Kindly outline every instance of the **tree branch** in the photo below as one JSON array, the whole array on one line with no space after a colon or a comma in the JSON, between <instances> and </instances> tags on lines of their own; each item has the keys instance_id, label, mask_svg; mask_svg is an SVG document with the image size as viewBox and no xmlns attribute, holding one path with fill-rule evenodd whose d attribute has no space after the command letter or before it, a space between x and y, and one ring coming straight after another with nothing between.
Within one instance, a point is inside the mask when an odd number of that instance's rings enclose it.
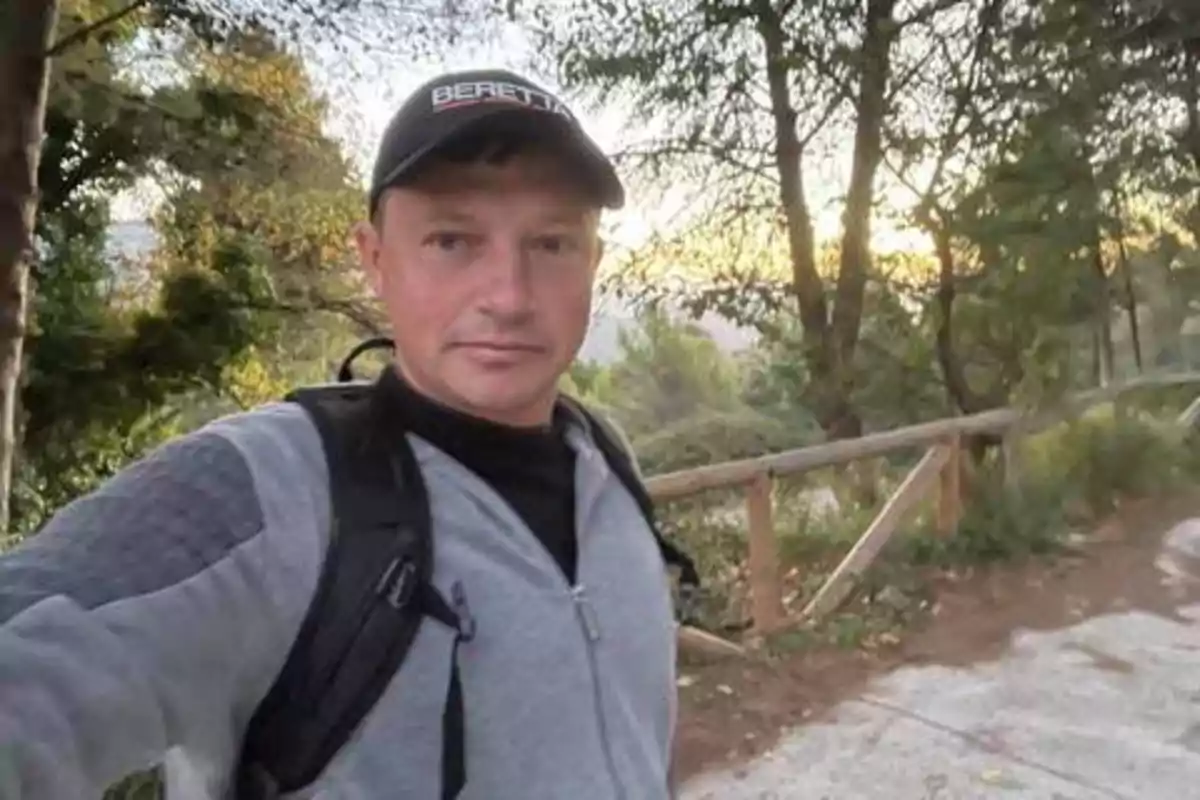
<instances>
[{"instance_id":1,"label":"tree branch","mask_svg":"<svg viewBox=\"0 0 1200 800\"><path fill-rule=\"evenodd\" d=\"M903 29L916 24L924 23L939 14L965 2L965 0L936 0L918 11L914 12L911 16L897 22L896 24L898 29Z\"/></svg>"},{"instance_id":2,"label":"tree branch","mask_svg":"<svg viewBox=\"0 0 1200 800\"><path fill-rule=\"evenodd\" d=\"M908 88L917 76L923 74L933 56L933 51L931 48L917 63L893 81L887 96L887 102L889 106Z\"/></svg>"},{"instance_id":3,"label":"tree branch","mask_svg":"<svg viewBox=\"0 0 1200 800\"><path fill-rule=\"evenodd\" d=\"M978 17L979 29L975 39L966 86L960 89L950 121L942 141L942 150L925 196L931 198L936 195L938 185L952 154L957 148L965 136L958 131L959 124L968 111L971 99L976 93L985 55L989 51L994 29L998 24L1004 0L990 0L980 9Z\"/></svg>"},{"instance_id":4,"label":"tree branch","mask_svg":"<svg viewBox=\"0 0 1200 800\"><path fill-rule=\"evenodd\" d=\"M815 123L800 137L800 147L802 152L806 151L813 140L820 134L839 107L848 99L847 95L838 90L830 99Z\"/></svg>"},{"instance_id":5,"label":"tree branch","mask_svg":"<svg viewBox=\"0 0 1200 800\"><path fill-rule=\"evenodd\" d=\"M123 18L148 5L151 0L135 0L127 6L118 9L103 17L72 32L53 44L45 53L45 57L50 58L56 57L71 47L84 41L100 30L119 21Z\"/></svg>"},{"instance_id":6,"label":"tree branch","mask_svg":"<svg viewBox=\"0 0 1200 800\"><path fill-rule=\"evenodd\" d=\"M928 190L924 190L916 185L907 174L907 170L901 165L894 163L886 152L882 157L882 163L899 183L916 197L919 203L926 197Z\"/></svg>"},{"instance_id":7,"label":"tree branch","mask_svg":"<svg viewBox=\"0 0 1200 800\"><path fill-rule=\"evenodd\" d=\"M632 146L615 153L612 158L618 162L629 159L635 159L644 162L666 157L697 156L706 157L756 178L774 182L778 179L770 173L769 166L755 164L737 157L737 151L733 147L717 142L700 141L690 142L681 139L667 140L650 142L640 146ZM743 148L747 154L763 155L755 151Z\"/></svg>"}]
</instances>

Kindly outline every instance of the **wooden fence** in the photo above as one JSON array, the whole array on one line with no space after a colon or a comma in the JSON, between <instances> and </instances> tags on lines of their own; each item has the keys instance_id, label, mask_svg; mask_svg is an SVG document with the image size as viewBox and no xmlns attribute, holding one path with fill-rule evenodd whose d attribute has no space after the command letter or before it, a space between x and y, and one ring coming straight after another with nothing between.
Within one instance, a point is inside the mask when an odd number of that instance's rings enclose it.
<instances>
[{"instance_id":1,"label":"wooden fence","mask_svg":"<svg viewBox=\"0 0 1200 800\"><path fill-rule=\"evenodd\" d=\"M1133 393L1158 388L1200 384L1200 373L1145 376L1126 383L1075 394L1050 408L1036 410L1007 408L928 422L860 437L655 476L646 480L652 497L661 503L719 489L744 488L747 515L748 571L753 634L769 634L796 623L820 619L838 608L911 510L936 490L936 517L939 533L952 536L962 516L965 501L962 482L964 436L989 434L1001 437L1006 480L1013 480L1019 468L1017 453L1020 439L1075 417L1100 404L1112 402L1120 415L1124 413L1125 402ZM784 610L771 499L773 479L877 457L913 447L924 447L927 451L886 502L860 538L797 617L789 619ZM680 630L681 645L715 654L744 654L741 646L689 627ZM1176 421L1190 428L1200 422L1200 396Z\"/></svg>"}]
</instances>

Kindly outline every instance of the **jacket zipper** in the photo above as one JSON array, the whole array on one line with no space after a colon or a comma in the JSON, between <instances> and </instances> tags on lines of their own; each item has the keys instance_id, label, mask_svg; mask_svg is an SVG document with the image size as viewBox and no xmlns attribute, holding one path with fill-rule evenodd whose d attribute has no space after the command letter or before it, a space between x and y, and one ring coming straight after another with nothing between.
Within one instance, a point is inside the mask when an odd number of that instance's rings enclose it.
<instances>
[{"instance_id":1,"label":"jacket zipper","mask_svg":"<svg viewBox=\"0 0 1200 800\"><path fill-rule=\"evenodd\" d=\"M601 637L599 622L596 612L587 595L585 587L581 584L575 584L569 588L584 635L589 664L597 722L603 751L606 763L617 797L623 799L626 795L618 775L611 746L599 678L599 670L595 648Z\"/></svg>"},{"instance_id":2,"label":"jacket zipper","mask_svg":"<svg viewBox=\"0 0 1200 800\"><path fill-rule=\"evenodd\" d=\"M584 635L589 664L598 729L606 765L618 800L625 800L627 794L619 778L613 753L605 714L599 676L599 667L595 647L601 636L598 616L582 583L571 583L545 545L497 491L473 473L467 472L492 499L511 514L510 522L516 529L525 531L548 561L551 569L567 588L571 596ZM576 520L576 531L578 545L577 558L577 568L582 567L583 553L582 541L578 534L578 520Z\"/></svg>"}]
</instances>

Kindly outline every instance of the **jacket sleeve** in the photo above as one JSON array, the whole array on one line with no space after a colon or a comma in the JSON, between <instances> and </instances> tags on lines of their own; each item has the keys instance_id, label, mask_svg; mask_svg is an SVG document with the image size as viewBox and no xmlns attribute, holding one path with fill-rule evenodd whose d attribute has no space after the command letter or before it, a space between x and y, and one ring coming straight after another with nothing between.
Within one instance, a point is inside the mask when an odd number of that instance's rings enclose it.
<instances>
[{"instance_id":1,"label":"jacket sleeve","mask_svg":"<svg viewBox=\"0 0 1200 800\"><path fill-rule=\"evenodd\" d=\"M93 800L117 779L162 761L167 754L183 755L191 771L189 783L219 793L233 764L245 722L279 670L315 586L323 544L317 530L329 513L319 492L306 490L320 466L279 432L250 419L232 433L211 427L166 445L58 513L43 530L0 558L0 796L6 800Z\"/></svg>"}]
</instances>

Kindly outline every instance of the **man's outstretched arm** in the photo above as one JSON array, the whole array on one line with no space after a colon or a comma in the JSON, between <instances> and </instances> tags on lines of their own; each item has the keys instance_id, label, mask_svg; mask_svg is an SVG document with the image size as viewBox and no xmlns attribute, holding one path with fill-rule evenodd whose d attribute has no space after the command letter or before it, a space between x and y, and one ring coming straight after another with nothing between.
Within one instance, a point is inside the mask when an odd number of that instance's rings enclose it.
<instances>
[{"instance_id":1,"label":"man's outstretched arm","mask_svg":"<svg viewBox=\"0 0 1200 800\"><path fill-rule=\"evenodd\" d=\"M268 415L262 432L249 423L224 434L211 429L174 441L122 472L95 492L65 507L41 532L0 559L0 796L8 800L71 800L96 797L116 779L159 762L169 750L178 750L196 770L193 780L206 788L219 788L236 754L244 724L283 662L315 581L322 546L315 522L329 513L305 476L320 467L280 433L281 423Z\"/></svg>"}]
</instances>

